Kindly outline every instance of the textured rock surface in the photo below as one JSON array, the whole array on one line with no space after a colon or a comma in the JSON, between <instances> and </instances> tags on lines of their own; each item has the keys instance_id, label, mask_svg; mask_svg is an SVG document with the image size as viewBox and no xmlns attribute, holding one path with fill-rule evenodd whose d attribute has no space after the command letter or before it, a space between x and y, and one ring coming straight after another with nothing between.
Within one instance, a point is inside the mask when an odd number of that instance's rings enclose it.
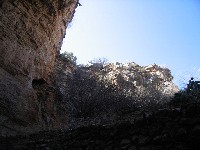
<instances>
[{"instance_id":1,"label":"textured rock surface","mask_svg":"<svg viewBox=\"0 0 200 150\"><path fill-rule=\"evenodd\" d=\"M5 135L25 132L26 126L28 131L30 126L42 126L45 128L51 124L51 126L58 126L59 121L55 115L57 115L56 108L56 99L57 95L54 87L54 78L53 74L56 57L61 47L62 40L65 34L65 29L73 17L77 4L77 0L38 0L34 1L30 0L4 0L0 2L0 78L0 134Z\"/></svg>"}]
</instances>

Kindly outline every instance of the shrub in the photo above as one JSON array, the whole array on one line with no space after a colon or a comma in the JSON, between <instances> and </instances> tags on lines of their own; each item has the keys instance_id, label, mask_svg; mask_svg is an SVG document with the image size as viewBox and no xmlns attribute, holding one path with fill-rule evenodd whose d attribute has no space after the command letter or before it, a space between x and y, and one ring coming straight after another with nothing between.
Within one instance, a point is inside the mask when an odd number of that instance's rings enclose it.
<instances>
[{"instance_id":1,"label":"shrub","mask_svg":"<svg viewBox=\"0 0 200 150\"><path fill-rule=\"evenodd\" d=\"M145 93L139 97L136 93L132 92L129 96L128 94L129 92L117 85L112 84L110 81L105 79L101 77L101 70L96 70L90 66L77 66L73 73L73 76L70 82L68 81L70 85L69 91L66 91L66 95L68 95L66 101L70 101L70 104L72 104L73 108L70 113L76 118L95 118L104 116L105 114L111 116L117 116L121 118L129 114L134 113L136 110L144 108L144 107L153 108L157 107L160 103L158 98L162 97L161 93L152 88L148 89L146 87Z\"/></svg>"},{"instance_id":2,"label":"shrub","mask_svg":"<svg viewBox=\"0 0 200 150\"><path fill-rule=\"evenodd\" d=\"M171 102L172 105L175 106L185 105L189 103L199 103L200 101L200 90L199 81L193 81L193 79L192 77L190 81L189 79L189 83L188 83L186 88L182 90L181 90L177 93L174 95L174 97Z\"/></svg>"},{"instance_id":3,"label":"shrub","mask_svg":"<svg viewBox=\"0 0 200 150\"><path fill-rule=\"evenodd\" d=\"M77 57L75 56L74 55L72 52L68 52L64 51L66 52L60 54L60 58L65 61L68 61L73 64L76 65Z\"/></svg>"}]
</instances>

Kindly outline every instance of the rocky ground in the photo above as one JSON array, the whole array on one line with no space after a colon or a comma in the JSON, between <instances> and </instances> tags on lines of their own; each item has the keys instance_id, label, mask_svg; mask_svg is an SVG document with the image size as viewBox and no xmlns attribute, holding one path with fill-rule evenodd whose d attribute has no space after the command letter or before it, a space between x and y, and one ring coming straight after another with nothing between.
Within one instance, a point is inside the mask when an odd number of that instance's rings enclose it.
<instances>
[{"instance_id":1,"label":"rocky ground","mask_svg":"<svg viewBox=\"0 0 200 150\"><path fill-rule=\"evenodd\" d=\"M63 130L45 131L25 136L18 136L5 138L2 137L0 141L1 149L36 149L40 150L45 149L45 150L50 149L84 150L148 150L152 149L159 150L163 149L172 150L196 150L200 149L200 104L196 103L192 103L185 106L178 108L171 108L161 109L148 115L149 114L143 114L143 118L135 121L135 123L125 122L117 124L110 126L92 126L82 127L72 130Z\"/></svg>"}]
</instances>

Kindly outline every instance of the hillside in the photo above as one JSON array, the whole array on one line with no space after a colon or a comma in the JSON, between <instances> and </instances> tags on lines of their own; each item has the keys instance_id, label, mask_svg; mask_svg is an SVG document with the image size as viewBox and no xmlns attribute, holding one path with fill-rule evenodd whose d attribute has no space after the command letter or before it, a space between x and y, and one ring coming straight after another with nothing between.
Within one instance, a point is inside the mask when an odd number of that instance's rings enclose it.
<instances>
[{"instance_id":1,"label":"hillside","mask_svg":"<svg viewBox=\"0 0 200 150\"><path fill-rule=\"evenodd\" d=\"M63 58L57 61L57 79L58 85L63 96L63 100L66 105L68 111L69 117L77 119L86 120L90 120L94 123L94 120L99 120L96 122L115 122L126 119L130 121L134 120L135 114L140 114L146 111L152 111L165 104L170 101L170 100L177 91L178 93L178 88L172 81L173 78L169 69L155 65L157 64L146 66L140 66L133 62L124 64L120 63L107 63L97 62L86 65L77 65L70 63L70 60L65 58L64 60Z\"/></svg>"}]
</instances>

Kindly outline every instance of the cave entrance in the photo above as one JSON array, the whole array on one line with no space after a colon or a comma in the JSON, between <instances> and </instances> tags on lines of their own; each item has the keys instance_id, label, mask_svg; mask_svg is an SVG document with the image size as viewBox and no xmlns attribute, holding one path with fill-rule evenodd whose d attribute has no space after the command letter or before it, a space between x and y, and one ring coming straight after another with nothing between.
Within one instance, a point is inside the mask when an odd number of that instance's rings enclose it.
<instances>
[{"instance_id":1,"label":"cave entrance","mask_svg":"<svg viewBox=\"0 0 200 150\"><path fill-rule=\"evenodd\" d=\"M42 78L40 79L33 79L32 82L32 87L35 89L37 89L42 86L46 84L46 81Z\"/></svg>"}]
</instances>

